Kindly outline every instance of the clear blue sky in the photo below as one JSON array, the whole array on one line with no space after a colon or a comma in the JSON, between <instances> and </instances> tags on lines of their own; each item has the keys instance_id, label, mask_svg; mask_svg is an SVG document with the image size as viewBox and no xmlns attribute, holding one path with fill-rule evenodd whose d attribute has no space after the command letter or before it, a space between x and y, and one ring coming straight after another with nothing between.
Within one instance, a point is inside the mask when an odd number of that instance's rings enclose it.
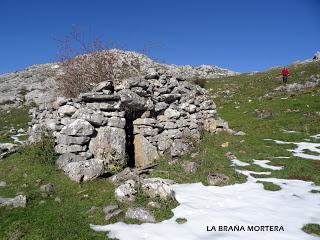
<instances>
[{"instance_id":1,"label":"clear blue sky","mask_svg":"<svg viewBox=\"0 0 320 240\"><path fill-rule=\"evenodd\" d=\"M153 58L167 63L196 65L203 64L213 64L241 72L265 69L275 65L282 65L291 63L296 60L310 58L316 50L320 50L320 0L314 0L184 0L166 0L150 1L129 0L125 1L83 0L58 0L52 1L20 0L0 0L0 73L17 70L33 64L44 63L56 60L57 45L49 36L62 36L67 34L72 24L76 24L87 31L90 36L101 35L106 39L111 39L119 45L128 50L141 50L145 44L153 43L158 46L149 51L149 55Z\"/></svg>"}]
</instances>

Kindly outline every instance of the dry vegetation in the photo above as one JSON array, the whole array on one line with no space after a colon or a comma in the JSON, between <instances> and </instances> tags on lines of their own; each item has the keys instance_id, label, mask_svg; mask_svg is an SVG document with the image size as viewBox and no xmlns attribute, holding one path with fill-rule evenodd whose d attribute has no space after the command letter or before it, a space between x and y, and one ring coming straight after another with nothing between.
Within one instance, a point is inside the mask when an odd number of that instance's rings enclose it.
<instances>
[{"instance_id":1,"label":"dry vegetation","mask_svg":"<svg viewBox=\"0 0 320 240\"><path fill-rule=\"evenodd\" d=\"M61 39L53 38L58 42L59 48L59 63L62 71L57 80L61 93L68 97L75 97L80 93L90 91L94 85L102 81L109 80L114 80L116 74L115 72L116 58L114 54L107 51L109 49L106 44L102 42L100 38L96 38L91 41L86 41L83 33L73 26L71 33Z\"/></svg>"}]
</instances>

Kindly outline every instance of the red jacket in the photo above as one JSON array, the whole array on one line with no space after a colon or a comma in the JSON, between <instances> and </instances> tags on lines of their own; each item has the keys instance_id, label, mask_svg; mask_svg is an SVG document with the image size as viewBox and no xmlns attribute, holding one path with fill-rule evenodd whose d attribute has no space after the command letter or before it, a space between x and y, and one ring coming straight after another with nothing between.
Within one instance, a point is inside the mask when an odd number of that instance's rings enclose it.
<instances>
[{"instance_id":1,"label":"red jacket","mask_svg":"<svg viewBox=\"0 0 320 240\"><path fill-rule=\"evenodd\" d=\"M284 68L281 72L282 75L289 75L289 70L286 68Z\"/></svg>"}]
</instances>

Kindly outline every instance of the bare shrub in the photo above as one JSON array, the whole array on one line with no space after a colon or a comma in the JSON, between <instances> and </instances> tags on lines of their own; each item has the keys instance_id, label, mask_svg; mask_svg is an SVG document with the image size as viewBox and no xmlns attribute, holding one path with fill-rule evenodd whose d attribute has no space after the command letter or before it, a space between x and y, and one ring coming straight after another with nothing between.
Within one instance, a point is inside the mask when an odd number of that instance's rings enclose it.
<instances>
[{"instance_id":1,"label":"bare shrub","mask_svg":"<svg viewBox=\"0 0 320 240\"><path fill-rule=\"evenodd\" d=\"M83 33L79 31L76 27L73 27L71 33L62 39L54 38L54 40L58 41L59 47L59 61L60 69L62 70L56 80L60 90L63 95L69 97L75 97L79 95L79 93L90 91L93 87L93 86L102 81L109 80L114 80L116 74L115 69L117 59L115 55L107 50L109 50L107 46L102 42L100 38L96 38L91 41L86 41Z\"/></svg>"}]
</instances>

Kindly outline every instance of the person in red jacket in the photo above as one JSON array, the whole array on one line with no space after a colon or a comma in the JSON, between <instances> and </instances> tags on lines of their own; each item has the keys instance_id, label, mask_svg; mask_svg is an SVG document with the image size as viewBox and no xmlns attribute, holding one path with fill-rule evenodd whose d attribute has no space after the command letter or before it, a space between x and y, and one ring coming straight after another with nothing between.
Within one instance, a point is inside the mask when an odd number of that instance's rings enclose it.
<instances>
[{"instance_id":1,"label":"person in red jacket","mask_svg":"<svg viewBox=\"0 0 320 240\"><path fill-rule=\"evenodd\" d=\"M288 79L289 71L286 67L284 67L281 72L281 73L283 77L283 83L285 83L286 84Z\"/></svg>"}]
</instances>

